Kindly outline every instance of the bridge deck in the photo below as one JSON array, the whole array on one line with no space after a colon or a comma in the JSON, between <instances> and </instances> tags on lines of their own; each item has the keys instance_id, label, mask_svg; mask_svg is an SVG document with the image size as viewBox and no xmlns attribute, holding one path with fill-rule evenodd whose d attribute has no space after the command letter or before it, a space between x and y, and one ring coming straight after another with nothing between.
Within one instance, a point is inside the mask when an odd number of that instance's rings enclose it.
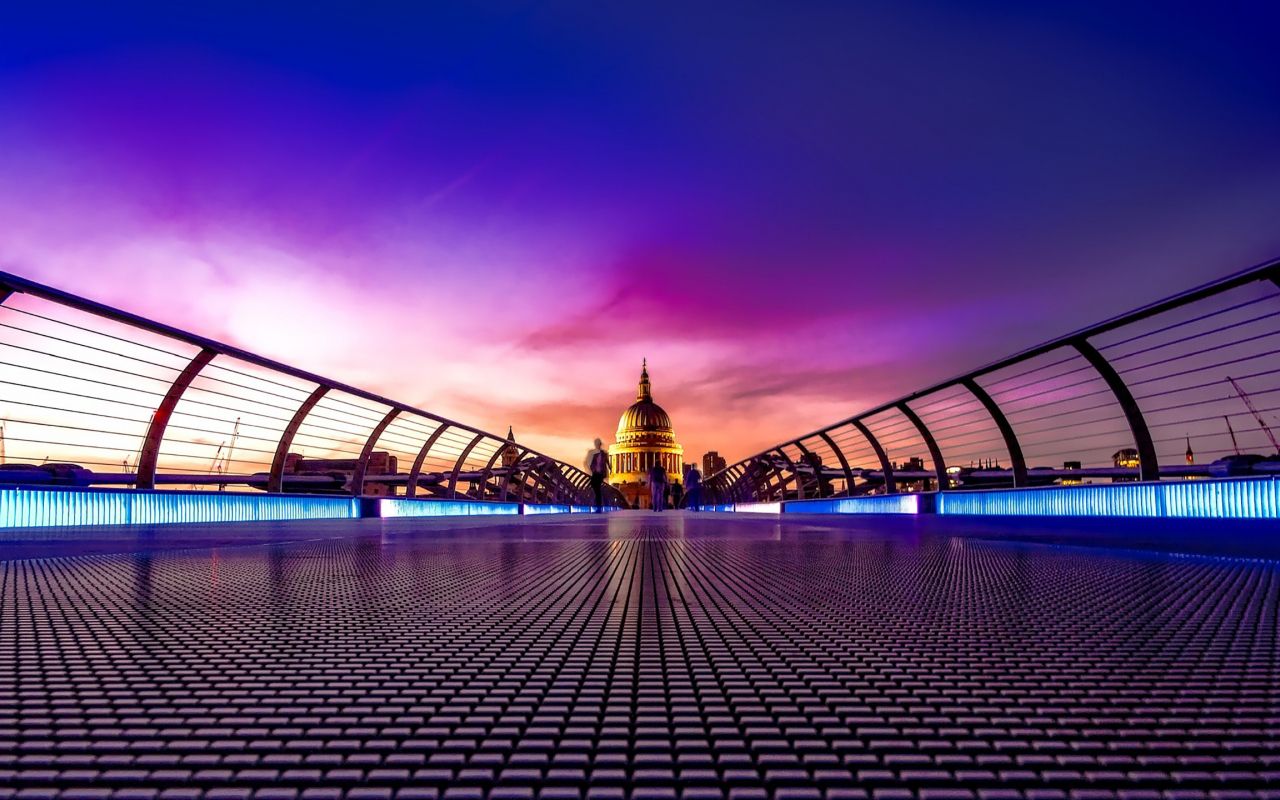
<instances>
[{"instance_id":1,"label":"bridge deck","mask_svg":"<svg viewBox=\"0 0 1280 800\"><path fill-rule=\"evenodd\" d=\"M8 547L0 572L0 797L127 798L359 798L788 798L1123 800L1210 797L1280 797L1280 672L1275 641L1280 580L1274 560L1154 552L1160 530L1172 531L1186 552L1228 552L1212 526L1042 528L1057 544L1007 540L1018 528L935 520L702 517L626 514L532 520L401 520L194 528L81 536L49 531L44 542ZM1148 550L1062 546L1107 533Z\"/></svg>"}]
</instances>

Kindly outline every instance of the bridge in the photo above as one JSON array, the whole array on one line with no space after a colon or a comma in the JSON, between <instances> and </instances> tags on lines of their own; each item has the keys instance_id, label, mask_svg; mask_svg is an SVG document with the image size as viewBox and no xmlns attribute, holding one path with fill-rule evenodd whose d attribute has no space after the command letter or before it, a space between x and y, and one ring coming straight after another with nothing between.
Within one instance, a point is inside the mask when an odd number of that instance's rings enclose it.
<instances>
[{"instance_id":1,"label":"bridge","mask_svg":"<svg viewBox=\"0 0 1280 800\"><path fill-rule=\"evenodd\" d=\"M1100 323L774 446L708 477L708 507L661 514L624 510L615 492L608 513L593 514L588 475L511 439L6 273L0 283L0 800L93 800L1275 800L1280 797L1279 456L1269 430L1280 386L1280 263L1269 263Z\"/></svg>"},{"instance_id":2,"label":"bridge","mask_svg":"<svg viewBox=\"0 0 1280 800\"><path fill-rule=\"evenodd\" d=\"M779 503L844 498L844 503L811 503L794 510L812 513L834 508L850 513L922 506L896 500L903 493L930 495L924 507L966 513L1076 513L1102 513L1117 502L1128 514L1276 515L1272 481L1203 482L1188 480L1280 475L1280 451L1266 418L1278 409L1277 329L1279 266L1271 262L1169 298L1021 352L785 442L735 463L709 480L721 503ZM993 489L1029 490L1033 487L1058 487L1052 491L985 491Z\"/></svg>"}]
</instances>

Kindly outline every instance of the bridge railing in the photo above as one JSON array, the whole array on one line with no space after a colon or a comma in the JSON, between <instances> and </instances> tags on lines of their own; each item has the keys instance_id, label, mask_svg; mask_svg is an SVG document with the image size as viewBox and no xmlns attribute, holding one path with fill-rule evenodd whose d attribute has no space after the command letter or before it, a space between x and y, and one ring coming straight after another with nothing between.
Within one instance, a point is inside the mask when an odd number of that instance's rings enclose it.
<instances>
[{"instance_id":1,"label":"bridge railing","mask_svg":"<svg viewBox=\"0 0 1280 800\"><path fill-rule=\"evenodd\" d=\"M780 444L729 466L707 480L712 493L719 502L763 501L972 488L1033 486L1087 482L1181 480L1207 476L1280 473L1280 459L1271 426L1280 398L1280 262L1270 262L1064 336Z\"/></svg>"},{"instance_id":2,"label":"bridge railing","mask_svg":"<svg viewBox=\"0 0 1280 800\"><path fill-rule=\"evenodd\" d=\"M270 493L374 494L448 499L587 504L591 495L588 476L581 470L502 437L242 350L0 271L0 484L132 486L140 489L248 488Z\"/></svg>"}]
</instances>

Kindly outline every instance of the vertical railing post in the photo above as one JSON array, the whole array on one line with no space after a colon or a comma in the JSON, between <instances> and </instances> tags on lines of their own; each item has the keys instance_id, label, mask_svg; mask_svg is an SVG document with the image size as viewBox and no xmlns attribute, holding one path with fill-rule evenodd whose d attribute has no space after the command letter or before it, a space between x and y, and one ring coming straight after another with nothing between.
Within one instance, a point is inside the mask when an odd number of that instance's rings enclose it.
<instances>
[{"instance_id":1,"label":"vertical railing post","mask_svg":"<svg viewBox=\"0 0 1280 800\"><path fill-rule=\"evenodd\" d=\"M351 480L351 487L352 495L358 497L363 495L365 474L374 448L382 434L391 423L400 414L400 409L391 409L373 430L364 445Z\"/></svg>"},{"instance_id":2,"label":"vertical railing post","mask_svg":"<svg viewBox=\"0 0 1280 800\"><path fill-rule=\"evenodd\" d=\"M771 473L758 459L752 459L749 469L751 474L750 484L754 489L754 501L767 501L773 499L772 488L769 481Z\"/></svg>"},{"instance_id":3,"label":"vertical railing post","mask_svg":"<svg viewBox=\"0 0 1280 800\"><path fill-rule=\"evenodd\" d=\"M1081 337L1072 341L1072 345L1084 357L1107 384L1118 402L1131 430L1139 457L1139 477L1141 481L1159 481L1160 474L1155 447L1145 420L1135 399L1119 374L1100 352L1085 338Z\"/></svg>"},{"instance_id":4,"label":"vertical railing post","mask_svg":"<svg viewBox=\"0 0 1280 800\"><path fill-rule=\"evenodd\" d=\"M743 482L748 470L740 463L726 471L726 474L732 474L732 481L727 483L727 488L731 500L738 503L744 496Z\"/></svg>"},{"instance_id":5,"label":"vertical railing post","mask_svg":"<svg viewBox=\"0 0 1280 800\"><path fill-rule=\"evenodd\" d=\"M882 475L885 485L885 493L890 494L896 494L897 490L892 463L883 447L865 424L859 420L853 420L851 423L868 442L872 447L881 466Z\"/></svg>"},{"instance_id":6,"label":"vertical railing post","mask_svg":"<svg viewBox=\"0 0 1280 800\"><path fill-rule=\"evenodd\" d=\"M515 472L519 471L520 463L528 451L527 448L518 448L517 455L510 467L505 467L506 472L504 477L501 494L501 499L505 502L509 500L509 490L512 476ZM523 472L521 474L523 481Z\"/></svg>"},{"instance_id":7,"label":"vertical railing post","mask_svg":"<svg viewBox=\"0 0 1280 800\"><path fill-rule=\"evenodd\" d=\"M1025 487L1028 482L1027 468L1023 453L1013 428L994 399L972 378L966 378L961 384L982 404L992 418L1003 438L1011 463L1014 487Z\"/></svg>"},{"instance_id":8,"label":"vertical railing post","mask_svg":"<svg viewBox=\"0 0 1280 800\"><path fill-rule=\"evenodd\" d=\"M930 453L930 458L933 463L939 492L949 489L949 477L941 451L936 441L927 427L920 418L904 401L895 406L916 428Z\"/></svg>"},{"instance_id":9,"label":"vertical railing post","mask_svg":"<svg viewBox=\"0 0 1280 800\"><path fill-rule=\"evenodd\" d=\"M134 486L138 489L150 490L154 489L159 451L167 425L176 407L186 390L203 369L216 355L216 351L206 348L197 353L181 372L171 385L163 399L154 412L140 452Z\"/></svg>"},{"instance_id":10,"label":"vertical railing post","mask_svg":"<svg viewBox=\"0 0 1280 800\"><path fill-rule=\"evenodd\" d=\"M776 487L778 495L776 499L780 501L785 499L786 486L787 481L781 470L770 455L767 465L767 470L776 478L778 483ZM766 502L775 500L773 487L768 485L768 480L766 477L766 486L769 486L770 490L765 498ZM769 456L772 451L765 456Z\"/></svg>"},{"instance_id":11,"label":"vertical railing post","mask_svg":"<svg viewBox=\"0 0 1280 800\"><path fill-rule=\"evenodd\" d=\"M545 458L540 456L528 475L534 480L531 493L532 503L545 503L550 496L549 483L547 472L547 462Z\"/></svg>"},{"instance_id":12,"label":"vertical railing post","mask_svg":"<svg viewBox=\"0 0 1280 800\"><path fill-rule=\"evenodd\" d=\"M506 451L509 446L514 450L514 445L511 445L504 441L495 451L490 457L483 470L479 484L481 488L480 494L476 498L483 501L487 492L487 488L489 477L496 459Z\"/></svg>"},{"instance_id":13,"label":"vertical railing post","mask_svg":"<svg viewBox=\"0 0 1280 800\"><path fill-rule=\"evenodd\" d=\"M796 485L797 500L801 500L805 499L805 494L802 477L800 472L797 468L795 463L781 447L774 450L786 461ZM784 477L780 501L786 501L786 481ZM779 470L780 478L782 475L781 470Z\"/></svg>"},{"instance_id":14,"label":"vertical railing post","mask_svg":"<svg viewBox=\"0 0 1280 800\"><path fill-rule=\"evenodd\" d=\"M846 497L850 494L853 488L854 478L850 467L846 458L834 440L828 433L824 431L818 434L838 458L846 478Z\"/></svg>"},{"instance_id":15,"label":"vertical railing post","mask_svg":"<svg viewBox=\"0 0 1280 800\"><path fill-rule=\"evenodd\" d=\"M411 498L415 496L418 483L424 461L433 446L450 425L442 422L430 435L418 453L410 471L406 485L406 497Z\"/></svg>"},{"instance_id":16,"label":"vertical railing post","mask_svg":"<svg viewBox=\"0 0 1280 800\"><path fill-rule=\"evenodd\" d=\"M476 435L464 449L458 459L451 474L448 487L448 496L452 499L457 499L456 487L459 473L467 457L475 446L484 438L484 433Z\"/></svg>"},{"instance_id":17,"label":"vertical railing post","mask_svg":"<svg viewBox=\"0 0 1280 800\"><path fill-rule=\"evenodd\" d=\"M316 388L303 402L297 410L282 433L275 452L268 477L267 491L271 493L280 493L283 489L283 475L288 452L299 428L314 407L329 392L329 387L322 385Z\"/></svg>"}]
</instances>

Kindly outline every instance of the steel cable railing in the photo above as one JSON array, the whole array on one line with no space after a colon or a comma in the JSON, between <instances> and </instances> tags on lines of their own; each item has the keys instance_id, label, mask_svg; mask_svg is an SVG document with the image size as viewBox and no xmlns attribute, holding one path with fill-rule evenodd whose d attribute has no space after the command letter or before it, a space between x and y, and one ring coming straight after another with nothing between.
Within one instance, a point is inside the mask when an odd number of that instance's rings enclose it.
<instances>
[{"instance_id":1,"label":"steel cable railing","mask_svg":"<svg viewBox=\"0 0 1280 800\"><path fill-rule=\"evenodd\" d=\"M1211 476L1280 474L1280 457L1271 425L1280 409L1280 262L1270 262L1035 347L748 457L707 478L710 493L717 502L759 502L987 487L1037 486L1088 482L1182 480Z\"/></svg>"},{"instance_id":2,"label":"steel cable railing","mask_svg":"<svg viewBox=\"0 0 1280 800\"><path fill-rule=\"evenodd\" d=\"M205 489L244 488L269 492L578 504L591 503L588 478L581 470L499 436L253 354L0 271L0 483L11 485L62 485Z\"/></svg>"}]
</instances>

